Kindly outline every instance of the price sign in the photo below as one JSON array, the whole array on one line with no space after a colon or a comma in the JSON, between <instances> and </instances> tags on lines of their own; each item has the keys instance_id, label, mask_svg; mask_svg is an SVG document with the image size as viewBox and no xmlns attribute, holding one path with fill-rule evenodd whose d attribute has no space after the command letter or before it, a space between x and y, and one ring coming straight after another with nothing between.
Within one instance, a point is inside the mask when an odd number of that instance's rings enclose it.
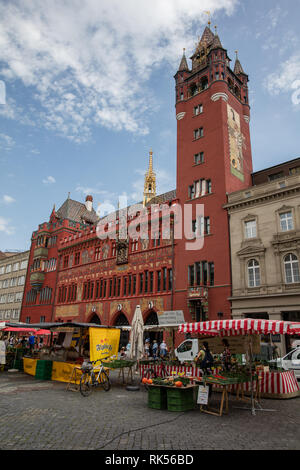
<instances>
[{"instance_id":1,"label":"price sign","mask_svg":"<svg viewBox=\"0 0 300 470\"><path fill-rule=\"evenodd\" d=\"M197 404L208 404L209 387L208 386L204 386L200 385L198 391Z\"/></svg>"}]
</instances>

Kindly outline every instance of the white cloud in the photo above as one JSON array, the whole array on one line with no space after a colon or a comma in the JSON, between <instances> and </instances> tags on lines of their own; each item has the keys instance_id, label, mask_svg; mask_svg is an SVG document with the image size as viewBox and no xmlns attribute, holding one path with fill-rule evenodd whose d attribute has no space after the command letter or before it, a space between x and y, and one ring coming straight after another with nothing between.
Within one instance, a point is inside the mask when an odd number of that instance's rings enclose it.
<instances>
[{"instance_id":1,"label":"white cloud","mask_svg":"<svg viewBox=\"0 0 300 470\"><path fill-rule=\"evenodd\" d=\"M14 234L15 230L16 229L8 224L10 224L10 220L8 219L6 219L0 216L0 232L4 232L5 234L10 235Z\"/></svg>"},{"instance_id":2,"label":"white cloud","mask_svg":"<svg viewBox=\"0 0 300 470\"><path fill-rule=\"evenodd\" d=\"M54 177L52 176L47 176L46 178L41 181L45 184L52 184L56 183L56 181Z\"/></svg>"},{"instance_id":3,"label":"white cloud","mask_svg":"<svg viewBox=\"0 0 300 470\"><path fill-rule=\"evenodd\" d=\"M265 82L265 86L271 95L277 95L280 93L288 92L291 93L291 100L294 105L299 105L300 103L299 99L300 93L300 54L298 53L291 56L288 60L281 64L278 70L268 76Z\"/></svg>"},{"instance_id":4,"label":"white cloud","mask_svg":"<svg viewBox=\"0 0 300 470\"><path fill-rule=\"evenodd\" d=\"M0 62L4 64L0 72L5 81L21 80L25 86L34 91L30 113L25 109L21 111L13 100L8 100L2 112L6 117L43 126L76 142L86 141L91 138L92 126L96 124L112 129L144 134L148 133L146 115L157 105L147 85L150 80L152 70L163 63L169 64L172 74L179 64L182 48L193 49L195 39L192 27L196 24L198 29L207 21L206 9L213 14L221 10L230 15L239 0L200 0L175 0L153 0L149 2L137 0L104 0L100 2L96 0L32 0L28 2L17 1L0 3L1 30L0 35Z\"/></svg>"},{"instance_id":5,"label":"white cloud","mask_svg":"<svg viewBox=\"0 0 300 470\"><path fill-rule=\"evenodd\" d=\"M6 204L10 204L16 201L15 200L13 197L12 197L8 195L4 195L3 198L3 202Z\"/></svg>"},{"instance_id":6,"label":"white cloud","mask_svg":"<svg viewBox=\"0 0 300 470\"><path fill-rule=\"evenodd\" d=\"M9 136L5 134L1 133L0 134L0 149L2 150L9 151L14 147L15 143L15 141Z\"/></svg>"},{"instance_id":7,"label":"white cloud","mask_svg":"<svg viewBox=\"0 0 300 470\"><path fill-rule=\"evenodd\" d=\"M76 187L76 191L79 192L83 193L85 195L92 195L92 196L96 194L99 195L107 195L108 193L108 191L99 189L94 187L90 187L80 186L80 185Z\"/></svg>"}]
</instances>

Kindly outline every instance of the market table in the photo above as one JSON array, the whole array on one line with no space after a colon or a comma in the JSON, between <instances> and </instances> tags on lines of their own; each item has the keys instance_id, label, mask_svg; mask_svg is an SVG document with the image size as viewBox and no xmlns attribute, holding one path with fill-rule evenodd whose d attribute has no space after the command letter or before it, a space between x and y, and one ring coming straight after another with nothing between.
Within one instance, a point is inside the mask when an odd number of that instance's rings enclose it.
<instances>
[{"instance_id":1,"label":"market table","mask_svg":"<svg viewBox=\"0 0 300 470\"><path fill-rule=\"evenodd\" d=\"M273 370L269 371L260 371L258 382L254 380L254 388L258 390L258 394L263 398L277 398L279 399L292 398L300 396L300 390L298 382L293 371L280 371ZM202 375L199 367L193 366L166 365L164 368L168 373L168 375L176 374L177 375L192 376L196 378L201 378ZM147 371L152 370L160 377L162 369L162 364L155 364L153 360L153 363L145 364L140 364L139 368L141 377L144 377ZM232 384L229 391L234 392L241 393L246 395L251 393L251 382L245 382L237 384ZM217 369L214 373L219 373Z\"/></svg>"},{"instance_id":2,"label":"market table","mask_svg":"<svg viewBox=\"0 0 300 470\"><path fill-rule=\"evenodd\" d=\"M133 383L133 378L132 369L133 367L136 363L136 361L133 361L125 359L118 359L120 360L104 361L103 360L103 365L109 369L119 369L119 373L118 377L119 379L122 375L122 384L125 384L125 375L124 373L125 369L128 369L127 374L127 380L131 379L129 383Z\"/></svg>"},{"instance_id":3,"label":"market table","mask_svg":"<svg viewBox=\"0 0 300 470\"><path fill-rule=\"evenodd\" d=\"M219 409L213 409L208 406L210 395L207 390L206 400L204 400L204 403L200 403L200 411L206 413L218 416L222 416L224 411L224 401L225 403L225 409L226 415L228 412L228 392L230 392L233 385L237 386L236 390L237 392L237 399L239 399L238 392L243 383L249 382L249 377L244 377L240 376L234 377L217 377L213 376L205 376L200 379L195 378L195 382L202 386L203 383L204 387L210 386L210 393L213 387L217 388L217 390L222 392L221 398L220 405ZM207 405L207 408L206 408L202 405ZM257 395L257 388L256 390L256 397ZM242 399L244 398L242 394Z\"/></svg>"}]
</instances>

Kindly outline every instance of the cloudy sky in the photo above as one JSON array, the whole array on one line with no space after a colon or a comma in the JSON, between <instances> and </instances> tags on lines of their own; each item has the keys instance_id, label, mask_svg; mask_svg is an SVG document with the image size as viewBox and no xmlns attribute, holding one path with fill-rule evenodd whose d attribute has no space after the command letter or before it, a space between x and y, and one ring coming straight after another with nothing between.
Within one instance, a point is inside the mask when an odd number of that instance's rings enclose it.
<instances>
[{"instance_id":1,"label":"cloudy sky","mask_svg":"<svg viewBox=\"0 0 300 470\"><path fill-rule=\"evenodd\" d=\"M212 13L212 27L216 25L223 45L233 60L237 48L241 63L250 80L251 130L254 171L300 156L299 142L300 114L300 34L299 30L300 4L298 0L275 1L239 0L99 0L0 0L0 249L29 249L31 233L41 223L47 220L54 204L59 207L70 192L73 199L84 201L86 194L93 194L95 210L99 203L116 205L120 194L127 195L128 202L141 201L143 189L143 176L147 166L149 149L153 149L158 192L164 192L175 188L176 168L176 124L174 104L174 77L185 46L189 58L208 20L207 10Z\"/></svg>"}]
</instances>

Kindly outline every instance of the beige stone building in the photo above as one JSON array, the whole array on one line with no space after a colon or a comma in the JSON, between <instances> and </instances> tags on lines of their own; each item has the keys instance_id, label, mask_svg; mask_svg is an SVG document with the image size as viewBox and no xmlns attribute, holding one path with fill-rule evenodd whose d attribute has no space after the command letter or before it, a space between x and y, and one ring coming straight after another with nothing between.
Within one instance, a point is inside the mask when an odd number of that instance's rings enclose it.
<instances>
[{"instance_id":1,"label":"beige stone building","mask_svg":"<svg viewBox=\"0 0 300 470\"><path fill-rule=\"evenodd\" d=\"M232 318L243 318L247 317L279 320L300 321L300 173L300 158L281 165L275 166L253 174L253 186L244 191L240 191L229 194L227 208L229 215L230 231L232 275ZM274 342L278 342L280 353L285 353L293 339L273 337Z\"/></svg>"},{"instance_id":2,"label":"beige stone building","mask_svg":"<svg viewBox=\"0 0 300 470\"><path fill-rule=\"evenodd\" d=\"M15 253L6 252L0 252L0 321L18 322L20 318L20 314L24 289L28 263L29 251Z\"/></svg>"}]
</instances>

